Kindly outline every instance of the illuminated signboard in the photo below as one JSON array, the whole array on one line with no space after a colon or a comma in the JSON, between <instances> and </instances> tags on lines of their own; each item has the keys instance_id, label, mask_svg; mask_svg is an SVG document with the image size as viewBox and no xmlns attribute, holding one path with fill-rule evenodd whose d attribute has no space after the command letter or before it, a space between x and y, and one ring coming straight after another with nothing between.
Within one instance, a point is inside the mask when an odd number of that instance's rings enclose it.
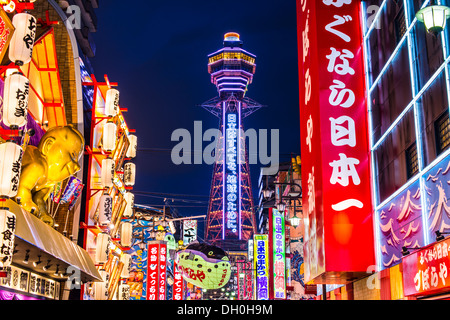
<instances>
[{"instance_id":1,"label":"illuminated signboard","mask_svg":"<svg viewBox=\"0 0 450 320\"><path fill-rule=\"evenodd\" d=\"M326 281L329 276L340 277L343 281L355 276L363 276L368 267L375 264L374 241L373 233L370 164L366 94L361 24L360 1L329 1L297 0L299 69L300 115L302 163L303 211L305 215L305 281Z\"/></svg>"},{"instance_id":2,"label":"illuminated signboard","mask_svg":"<svg viewBox=\"0 0 450 320\"><path fill-rule=\"evenodd\" d=\"M224 196L224 212L223 216L224 222L224 227L223 238L231 239L231 238L235 239L239 237L240 203L240 166L238 158L240 148L239 141L239 130L238 125L239 121L237 112L224 112L224 128L225 132L224 139L225 148L224 175L224 188L223 192Z\"/></svg>"},{"instance_id":3,"label":"illuminated signboard","mask_svg":"<svg viewBox=\"0 0 450 320\"><path fill-rule=\"evenodd\" d=\"M273 267L274 299L286 299L286 270L285 247L285 221L284 214L275 209L272 209L272 223L273 263Z\"/></svg>"},{"instance_id":4,"label":"illuminated signboard","mask_svg":"<svg viewBox=\"0 0 450 320\"><path fill-rule=\"evenodd\" d=\"M196 240L197 240L197 220L186 220L184 221L183 222L183 244L186 245Z\"/></svg>"},{"instance_id":5,"label":"illuminated signboard","mask_svg":"<svg viewBox=\"0 0 450 320\"><path fill-rule=\"evenodd\" d=\"M166 254L167 248L165 242L155 241L151 241L148 245L148 256L147 287L147 300L166 300Z\"/></svg>"},{"instance_id":6,"label":"illuminated signboard","mask_svg":"<svg viewBox=\"0 0 450 320\"><path fill-rule=\"evenodd\" d=\"M172 287L173 293L172 292L173 300L183 300L184 282L182 275L175 263L174 266L174 282Z\"/></svg>"},{"instance_id":7,"label":"illuminated signboard","mask_svg":"<svg viewBox=\"0 0 450 320\"><path fill-rule=\"evenodd\" d=\"M402 264L403 270L403 284L405 296L416 295L424 295L435 294L449 291L450 285L450 259L449 255L450 247L450 238L443 241L438 242L418 251L414 252L403 258Z\"/></svg>"},{"instance_id":8,"label":"illuminated signboard","mask_svg":"<svg viewBox=\"0 0 450 320\"><path fill-rule=\"evenodd\" d=\"M254 237L254 268L256 271L256 300L269 300L269 279L268 256L268 235L262 234L259 235L255 234Z\"/></svg>"}]
</instances>

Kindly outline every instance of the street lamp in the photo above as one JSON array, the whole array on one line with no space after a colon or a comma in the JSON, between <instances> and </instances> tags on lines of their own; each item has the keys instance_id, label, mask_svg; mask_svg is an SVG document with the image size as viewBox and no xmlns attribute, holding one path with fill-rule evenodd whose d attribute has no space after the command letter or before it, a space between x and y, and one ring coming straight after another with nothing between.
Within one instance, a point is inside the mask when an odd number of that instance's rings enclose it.
<instances>
[{"instance_id":1,"label":"street lamp","mask_svg":"<svg viewBox=\"0 0 450 320\"><path fill-rule=\"evenodd\" d=\"M428 32L436 35L445 29L446 21L450 16L450 8L446 6L436 5L434 0L430 0L430 5L420 10L416 13L416 17L419 21L423 22L427 31Z\"/></svg>"},{"instance_id":2,"label":"street lamp","mask_svg":"<svg viewBox=\"0 0 450 320\"><path fill-rule=\"evenodd\" d=\"M297 227L300 223L301 218L300 218L296 216L296 212L294 210L294 216L290 218L290 222L293 227Z\"/></svg>"}]
</instances>

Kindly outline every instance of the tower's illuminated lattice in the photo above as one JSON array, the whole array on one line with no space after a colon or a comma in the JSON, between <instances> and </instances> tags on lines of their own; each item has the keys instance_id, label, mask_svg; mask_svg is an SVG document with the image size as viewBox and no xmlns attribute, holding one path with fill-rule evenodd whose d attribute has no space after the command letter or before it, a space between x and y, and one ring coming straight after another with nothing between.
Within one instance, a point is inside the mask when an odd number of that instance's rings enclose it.
<instances>
[{"instance_id":1,"label":"tower's illuminated lattice","mask_svg":"<svg viewBox=\"0 0 450 320\"><path fill-rule=\"evenodd\" d=\"M211 75L211 82L216 85L219 95L201 105L220 119L220 128L222 135L218 140L217 152L212 179L205 237L208 242L222 247L226 250L245 250L247 241L251 238L256 229L253 199L247 151L245 147L245 137L243 133L242 119L260 108L259 104L245 96L248 86L251 82L256 68L254 55L242 49L239 33L227 33L224 37L224 47L208 56L208 71Z\"/></svg>"}]
</instances>

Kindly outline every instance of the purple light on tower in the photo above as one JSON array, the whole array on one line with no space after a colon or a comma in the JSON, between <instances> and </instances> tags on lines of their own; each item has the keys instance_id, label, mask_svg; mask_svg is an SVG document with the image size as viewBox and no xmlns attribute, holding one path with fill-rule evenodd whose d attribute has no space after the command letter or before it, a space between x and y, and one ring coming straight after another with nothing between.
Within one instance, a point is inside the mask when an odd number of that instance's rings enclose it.
<instances>
[{"instance_id":1,"label":"purple light on tower","mask_svg":"<svg viewBox=\"0 0 450 320\"><path fill-rule=\"evenodd\" d=\"M242 45L239 34L230 32L224 35L224 47L208 56L208 71L211 76L211 82L216 85L219 96L212 99L202 104L204 108L219 118L219 124L222 134L218 143L216 161L214 165L207 219L205 238L209 243L220 246L226 250L246 250L247 241L256 231L251 183L247 152L244 146L242 134L243 130L242 119L249 115L261 107L258 103L246 97L247 87L252 81L256 66L255 62L256 56L242 49Z\"/></svg>"}]
</instances>

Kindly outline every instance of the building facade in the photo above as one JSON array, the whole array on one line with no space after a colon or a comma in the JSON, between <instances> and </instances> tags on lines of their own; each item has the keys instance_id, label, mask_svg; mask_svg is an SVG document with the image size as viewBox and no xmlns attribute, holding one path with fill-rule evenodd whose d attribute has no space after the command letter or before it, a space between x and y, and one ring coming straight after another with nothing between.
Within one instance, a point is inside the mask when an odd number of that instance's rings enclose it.
<instances>
[{"instance_id":1,"label":"building facade","mask_svg":"<svg viewBox=\"0 0 450 320\"><path fill-rule=\"evenodd\" d=\"M370 155L373 231L373 246L375 254L375 265L368 268L366 277L341 282L339 288L331 287L319 298L340 299L344 296L356 299L405 299L440 298L449 293L450 288L445 286L448 264L445 235L450 229L447 196L450 190L446 177L450 165L449 132L449 32L448 27L436 34L427 31L423 22L416 18L416 12L430 5L430 1L400 0L358 1L362 18L360 25L361 33L361 49L364 62L366 106ZM327 24L328 30L336 31L341 25L351 21L343 19L336 22L333 29ZM299 13L306 1L297 1ZM304 35L305 28L299 25L299 37ZM449 5L448 1L439 1L443 5ZM345 11L345 3L340 8Z\"/></svg>"}]
</instances>

